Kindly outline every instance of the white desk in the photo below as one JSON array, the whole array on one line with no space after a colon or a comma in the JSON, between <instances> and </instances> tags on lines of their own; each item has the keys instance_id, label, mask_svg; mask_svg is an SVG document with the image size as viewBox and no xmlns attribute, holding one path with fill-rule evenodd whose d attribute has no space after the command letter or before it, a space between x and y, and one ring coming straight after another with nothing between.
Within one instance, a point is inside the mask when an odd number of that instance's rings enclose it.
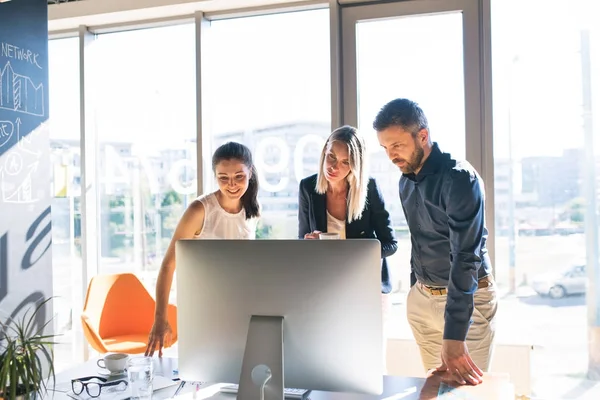
<instances>
[{"instance_id":1,"label":"white desk","mask_svg":"<svg viewBox=\"0 0 600 400\"><path fill-rule=\"evenodd\" d=\"M92 376L96 376L106 378L106 376L101 374L102 369L97 364L97 359L92 359L82 364L75 366L56 375L56 381L54 396L54 400L74 400L66 393L71 391L71 380L77 378ZM161 376L171 380L176 379L177 358L162 358L154 357L154 375ZM159 400L171 398L178 386L178 383L171 387L160 390L154 392L153 400ZM102 400L102 395L97 399Z\"/></svg>"},{"instance_id":2,"label":"white desk","mask_svg":"<svg viewBox=\"0 0 600 400\"><path fill-rule=\"evenodd\" d=\"M382 395L375 396L345 393L337 393L314 391L310 393L310 400L435 400L463 398L458 392L450 395L439 395L441 383L438 377L429 379L391 376L384 376L384 391ZM482 384L476 387L457 388L457 391L464 393L464 398L476 400L514 400L514 390L507 376L490 375ZM55 392L55 400L72 399L67 395L66 391L70 391L70 383L71 379L89 376L98 376L99 368L94 359L56 375L56 381L57 389L66 389L65 392ZM154 357L154 374L175 380L177 373L177 358L160 358ZM179 385L174 386L153 392L153 400L160 400L172 398ZM208 397L197 396L197 400L208 398L212 400L233 400L236 396L228 394L219 393ZM194 389L193 385L187 385L179 394L187 399L191 398L187 393ZM200 393L212 391L209 389L202 389ZM97 399L102 400L102 396Z\"/></svg>"}]
</instances>

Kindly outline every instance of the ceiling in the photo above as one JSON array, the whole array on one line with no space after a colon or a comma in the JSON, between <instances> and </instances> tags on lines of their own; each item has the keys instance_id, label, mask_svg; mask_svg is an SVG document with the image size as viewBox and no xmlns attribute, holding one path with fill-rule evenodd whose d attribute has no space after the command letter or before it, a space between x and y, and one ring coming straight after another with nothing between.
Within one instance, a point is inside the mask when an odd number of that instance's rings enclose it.
<instances>
[{"instance_id":1,"label":"ceiling","mask_svg":"<svg viewBox=\"0 0 600 400\"><path fill-rule=\"evenodd\" d=\"M83 0L46 0L48 4L48 27L51 35L62 35L76 31L82 26L86 26L90 32L96 33L116 30L147 23L154 24L178 19L183 20L192 20L197 12L203 12L207 18L214 18L214 14L240 15L246 12L256 12L280 6L284 6L290 10L312 8L329 4L329 0Z\"/></svg>"}]
</instances>

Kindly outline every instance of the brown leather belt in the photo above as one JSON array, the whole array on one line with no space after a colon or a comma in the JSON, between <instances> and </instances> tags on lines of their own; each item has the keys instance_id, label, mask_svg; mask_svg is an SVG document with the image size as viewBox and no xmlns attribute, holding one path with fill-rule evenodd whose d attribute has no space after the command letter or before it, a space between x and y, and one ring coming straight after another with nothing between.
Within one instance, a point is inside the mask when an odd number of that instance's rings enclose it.
<instances>
[{"instance_id":1,"label":"brown leather belt","mask_svg":"<svg viewBox=\"0 0 600 400\"><path fill-rule=\"evenodd\" d=\"M425 285L420 282L417 282L423 290L432 295L447 295L447 287L433 287ZM478 280L478 289L485 288L493 285L493 277L490 275L483 277Z\"/></svg>"}]
</instances>

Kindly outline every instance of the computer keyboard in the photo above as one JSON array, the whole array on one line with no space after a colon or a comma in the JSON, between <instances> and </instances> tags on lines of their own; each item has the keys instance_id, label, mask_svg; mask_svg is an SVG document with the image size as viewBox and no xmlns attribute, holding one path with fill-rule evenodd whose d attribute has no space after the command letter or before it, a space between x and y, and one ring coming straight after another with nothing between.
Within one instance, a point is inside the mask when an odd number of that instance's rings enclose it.
<instances>
[{"instance_id":1,"label":"computer keyboard","mask_svg":"<svg viewBox=\"0 0 600 400\"><path fill-rule=\"evenodd\" d=\"M284 397L287 399L294 399L305 400L310 392L310 390L290 388L284 388ZM237 394L239 385L235 384L232 384L221 387L220 391L226 393Z\"/></svg>"}]
</instances>

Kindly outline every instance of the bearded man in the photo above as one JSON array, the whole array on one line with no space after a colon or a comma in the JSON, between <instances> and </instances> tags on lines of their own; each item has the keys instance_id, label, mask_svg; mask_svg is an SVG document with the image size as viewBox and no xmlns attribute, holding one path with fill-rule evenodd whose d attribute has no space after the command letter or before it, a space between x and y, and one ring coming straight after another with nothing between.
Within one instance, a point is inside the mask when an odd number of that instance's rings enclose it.
<instances>
[{"instance_id":1,"label":"bearded man","mask_svg":"<svg viewBox=\"0 0 600 400\"><path fill-rule=\"evenodd\" d=\"M402 172L399 185L400 198L411 236L411 286L407 299L407 317L421 354L426 371L445 371L456 383L477 385L482 382L483 371L488 371L491 360L495 330L494 322L497 309L497 298L491 263L486 246L488 232L485 223L485 201L483 180L468 161L453 159L450 154L442 152L437 143L432 142L426 116L417 103L407 99L394 99L379 111L373 124L380 144L385 150L389 158Z\"/></svg>"}]
</instances>

